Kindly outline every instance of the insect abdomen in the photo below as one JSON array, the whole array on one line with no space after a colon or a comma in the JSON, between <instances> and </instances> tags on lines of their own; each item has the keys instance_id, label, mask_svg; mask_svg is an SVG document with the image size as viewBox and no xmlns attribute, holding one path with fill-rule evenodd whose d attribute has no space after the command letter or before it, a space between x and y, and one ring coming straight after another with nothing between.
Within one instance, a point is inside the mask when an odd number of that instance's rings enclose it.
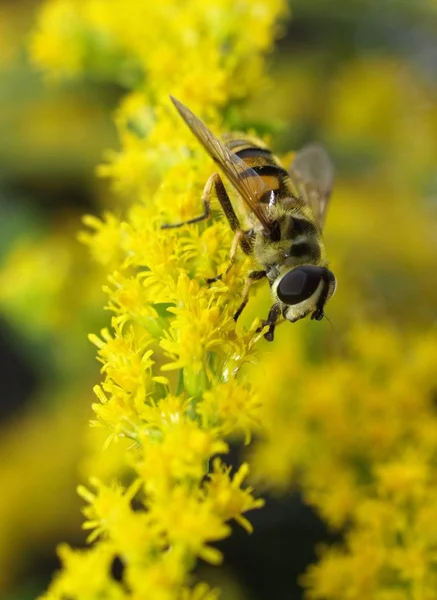
<instances>
[{"instance_id":1,"label":"insect abdomen","mask_svg":"<svg viewBox=\"0 0 437 600\"><path fill-rule=\"evenodd\" d=\"M229 134L222 139L228 149L246 163L248 167L254 171L261 177L269 191L283 196L287 193L287 183L289 176L287 172L282 166L277 157L257 139L248 137L245 138L240 135L235 135ZM270 193L259 198L259 202L269 202L270 198ZM253 176L252 172L248 170L247 177Z\"/></svg>"}]
</instances>

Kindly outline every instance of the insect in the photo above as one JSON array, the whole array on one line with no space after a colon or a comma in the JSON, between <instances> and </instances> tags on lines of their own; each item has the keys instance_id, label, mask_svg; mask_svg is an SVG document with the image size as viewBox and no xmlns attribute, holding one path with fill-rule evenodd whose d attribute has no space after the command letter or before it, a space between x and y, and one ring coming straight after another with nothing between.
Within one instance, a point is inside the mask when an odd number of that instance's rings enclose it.
<instances>
[{"instance_id":1,"label":"insect","mask_svg":"<svg viewBox=\"0 0 437 600\"><path fill-rule=\"evenodd\" d=\"M209 219L211 194L214 190L234 235L227 272L233 267L239 247L261 267L249 273L242 294L242 301L234 316L237 321L248 301L250 288L253 283L267 277L269 281L273 303L266 320L262 321L261 330L268 326L265 338L273 342L275 326L281 317L293 323L311 313L311 319L320 320L324 317L324 306L335 292L336 282L334 274L329 270L322 233L323 226L333 181L333 167L325 149L316 145L308 146L297 152L288 172L269 149L259 140L239 134L225 136L221 142L193 112L176 99L170 98L184 121L242 198L246 208L249 228L242 227L219 173L215 173L207 180L202 197L204 212L200 215L182 223L166 224L162 228L172 228ZM207 282L221 279L222 274Z\"/></svg>"}]
</instances>

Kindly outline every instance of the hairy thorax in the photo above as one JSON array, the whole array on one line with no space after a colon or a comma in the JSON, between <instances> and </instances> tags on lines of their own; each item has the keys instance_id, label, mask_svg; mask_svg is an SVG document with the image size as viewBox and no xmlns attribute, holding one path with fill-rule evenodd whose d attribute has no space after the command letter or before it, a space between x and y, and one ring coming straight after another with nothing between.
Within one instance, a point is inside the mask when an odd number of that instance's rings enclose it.
<instances>
[{"instance_id":1,"label":"hairy thorax","mask_svg":"<svg viewBox=\"0 0 437 600\"><path fill-rule=\"evenodd\" d=\"M274 207L275 217L279 224L280 232L280 239L272 242L261 228L256 232L253 247L253 253L256 260L268 271L273 267L280 268L284 266L291 268L298 265L309 264L324 266L326 262L325 250L321 235L316 225L299 210L285 210L281 207Z\"/></svg>"}]
</instances>

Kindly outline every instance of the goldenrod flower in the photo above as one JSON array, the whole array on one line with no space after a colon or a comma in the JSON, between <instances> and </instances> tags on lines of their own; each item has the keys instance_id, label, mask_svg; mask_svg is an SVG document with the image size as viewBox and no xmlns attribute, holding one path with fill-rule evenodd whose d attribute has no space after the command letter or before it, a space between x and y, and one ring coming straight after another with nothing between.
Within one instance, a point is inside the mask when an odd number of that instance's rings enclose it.
<instances>
[{"instance_id":1,"label":"goldenrod flower","mask_svg":"<svg viewBox=\"0 0 437 600\"><path fill-rule=\"evenodd\" d=\"M93 0L53 0L44 5L32 42L33 58L51 77L76 76L83 72L125 81L132 88L115 115L123 149L107 154L107 163L99 168L100 175L111 179L126 208L123 219L107 212L101 220L87 215L83 220L88 229L79 236L108 274L104 287L113 316L111 327L89 337L97 349L104 381L96 387L95 424L107 429L110 441L122 436L133 441L125 459L125 475L133 482L127 487L92 479L95 493L80 485L79 492L88 504L84 511L91 549L78 553L62 547L63 571L56 577L48 597L83 598L127 593L131 598L214 600L218 594L203 584L193 586L189 574L198 557L217 565L223 557L212 543L230 535L229 521L235 519L250 533L251 525L244 513L263 504L244 483L250 469L246 463L234 475L221 457L229 451L226 436L243 434L247 442L260 424L260 398L240 375L241 367L254 359L257 322L237 327L233 318L249 262L241 259L225 281L208 286L203 282L227 267L232 234L225 222L218 220L173 231L160 229L163 222L188 218L201 210L201 190L210 172L210 162L183 126L168 101L169 92L179 96L219 127L222 107L249 94L262 80L263 53L272 45L275 20L284 10L284 1L245 0L236 4L227 0L149 3ZM110 581L108 564L118 555L124 566L122 586ZM88 579L74 590L74 579L79 576Z\"/></svg>"},{"instance_id":2,"label":"goldenrod flower","mask_svg":"<svg viewBox=\"0 0 437 600\"><path fill-rule=\"evenodd\" d=\"M240 257L225 279L207 287L204 281L227 269L232 234L213 203L211 221L170 231L161 229L162 223L181 221L200 214L202 189L213 165L167 101L169 92L184 101L217 132L224 131L227 111L264 83L263 55L273 42L276 18L285 11L283 0L210 0L143 2L111 0L53 0L45 2L32 42L33 59L51 78L84 76L113 81L128 90L114 116L121 148L108 153L97 174L110 180L122 207L114 213L83 218L87 229L79 235L107 277L102 282L112 317L110 327L89 337L98 350L103 382L96 386L95 423L105 430L109 441L129 440L116 481L92 478L92 491L81 485L78 492L87 503L84 513L93 545L80 552L61 546L62 569L44 598L52 600L100 597L169 600L216 600L219 592L193 580L191 572L199 557L217 566L223 558L213 543L228 536L232 519L251 532L249 511L264 503L245 482L250 467L255 482L280 491L298 483L304 497L332 529L346 531L343 543L320 550L320 559L302 578L309 598L324 600L397 600L434 598L437 587L437 524L436 495L437 418L434 407L436 340L434 331L419 335L363 318L358 325L351 322L359 312L344 311L349 334L336 336L334 352L325 347L321 362L305 350L314 342L308 323L295 325L286 340L280 336L256 365L257 322L246 316L237 326L232 319L251 260ZM387 136L385 117L392 108L390 89L399 73L389 61L374 79L373 65L343 71L339 79L335 109L331 109L331 127L365 137L369 129ZM344 210L336 225L339 236L362 227L361 210L368 210L369 196L384 204L386 196L362 187L340 189L336 199ZM226 463L229 438L240 437L249 442L259 432L244 465L234 474ZM356 86L370 102L373 85L381 87L380 105L369 106L365 120L349 90ZM419 245L420 220L405 200L408 217L400 238L414 234ZM405 243L394 249L391 238L367 248L406 255ZM346 306L359 306L357 285L343 285ZM120 583L113 580L109 571L116 558L124 565ZM427 275L431 272L429 254L423 253ZM349 211L351 197L357 198L354 214ZM368 219L368 236L372 239L373 223Z\"/></svg>"},{"instance_id":3,"label":"goldenrod flower","mask_svg":"<svg viewBox=\"0 0 437 600\"><path fill-rule=\"evenodd\" d=\"M110 573L115 556L113 545L106 543L100 543L87 550L74 550L65 544L60 546L58 551L63 567L62 571L56 576L49 591L40 598L44 600L55 600L60 598L71 597L85 599L95 598L103 595L111 600L121 600L129 597L124 590L121 584L113 580Z\"/></svg>"}]
</instances>

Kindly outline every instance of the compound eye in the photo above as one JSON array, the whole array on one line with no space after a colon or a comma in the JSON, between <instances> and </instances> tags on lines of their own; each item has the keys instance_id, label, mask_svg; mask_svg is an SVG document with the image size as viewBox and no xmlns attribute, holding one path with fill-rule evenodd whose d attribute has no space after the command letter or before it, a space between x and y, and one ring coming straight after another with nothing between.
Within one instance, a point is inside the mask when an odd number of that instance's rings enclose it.
<instances>
[{"instance_id":1,"label":"compound eye","mask_svg":"<svg viewBox=\"0 0 437 600\"><path fill-rule=\"evenodd\" d=\"M319 267L309 266L298 267L287 273L280 281L277 288L277 293L280 300L286 304L293 305L300 303L311 297L319 285L322 278L323 269Z\"/></svg>"}]
</instances>

